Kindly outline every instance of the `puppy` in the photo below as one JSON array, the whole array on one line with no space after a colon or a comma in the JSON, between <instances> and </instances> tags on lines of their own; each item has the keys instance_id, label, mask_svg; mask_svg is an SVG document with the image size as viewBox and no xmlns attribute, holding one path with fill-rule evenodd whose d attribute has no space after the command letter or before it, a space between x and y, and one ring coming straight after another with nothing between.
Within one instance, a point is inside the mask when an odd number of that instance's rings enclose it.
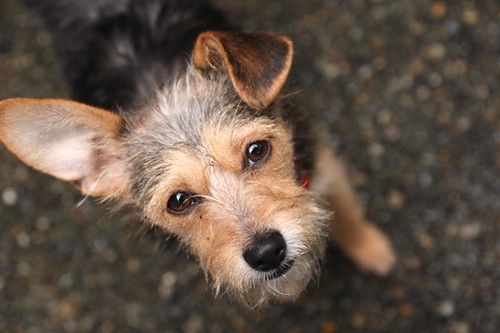
<instances>
[{"instance_id":1,"label":"puppy","mask_svg":"<svg viewBox=\"0 0 500 333\"><path fill-rule=\"evenodd\" d=\"M320 124L314 124L305 112L295 107L284 87L293 58L293 46L290 38L271 32L242 32L234 30L221 13L203 0L42 0L26 2L43 17L59 52L75 101L56 99L11 99L0 102L0 139L10 151L31 167L71 183L84 194L134 205L145 221L175 235L198 259L217 292L226 291L249 306L261 306L277 299L293 299L317 276L329 235L361 268L380 274L388 273L396 258L387 237L366 219L349 182L344 167L322 140Z\"/></svg>"}]
</instances>

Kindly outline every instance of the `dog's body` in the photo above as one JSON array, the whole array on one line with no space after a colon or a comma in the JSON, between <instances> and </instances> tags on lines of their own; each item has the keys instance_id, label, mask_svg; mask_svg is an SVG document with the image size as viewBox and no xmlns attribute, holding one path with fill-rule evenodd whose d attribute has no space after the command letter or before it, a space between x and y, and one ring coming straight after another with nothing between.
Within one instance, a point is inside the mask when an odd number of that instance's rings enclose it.
<instances>
[{"instance_id":1,"label":"dog's body","mask_svg":"<svg viewBox=\"0 0 500 333\"><path fill-rule=\"evenodd\" d=\"M249 305L262 305L275 298L292 298L299 294L316 274L324 252L333 209L336 218L329 232L335 242L362 267L380 274L388 272L394 261L394 255L387 239L377 228L366 220L352 190L342 164L320 140L316 126L306 114L296 109L282 90L292 61L293 49L290 39L273 33L245 33L232 31L222 14L203 1L163 0L136 1L132 0L49 0L32 2L53 34L76 100L86 104L52 99L14 99L0 102L0 140L24 162L41 171L73 183L86 195L117 199L137 206L146 220L176 235L197 257L217 289L225 288Z\"/></svg>"}]
</instances>

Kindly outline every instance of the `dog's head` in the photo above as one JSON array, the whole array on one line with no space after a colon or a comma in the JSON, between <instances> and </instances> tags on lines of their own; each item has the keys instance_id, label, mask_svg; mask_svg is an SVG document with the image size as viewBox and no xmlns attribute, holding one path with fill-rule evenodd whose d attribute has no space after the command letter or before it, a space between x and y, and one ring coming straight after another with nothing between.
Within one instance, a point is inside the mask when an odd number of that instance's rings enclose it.
<instances>
[{"instance_id":1,"label":"dog's head","mask_svg":"<svg viewBox=\"0 0 500 333\"><path fill-rule=\"evenodd\" d=\"M74 102L51 99L14 99L0 102L0 140L23 161L34 168L74 184L84 194L132 202L140 209L147 220L176 235L198 259L218 290L227 290L249 305L261 305L277 298L295 298L317 272L325 247L327 213L317 204L315 195L303 187L297 179L292 130L282 116L283 106L278 95L287 77L292 58L292 43L287 37L269 33L208 32L199 36L193 52L192 62L185 73L152 98L148 105L130 115L121 115Z\"/></svg>"}]
</instances>

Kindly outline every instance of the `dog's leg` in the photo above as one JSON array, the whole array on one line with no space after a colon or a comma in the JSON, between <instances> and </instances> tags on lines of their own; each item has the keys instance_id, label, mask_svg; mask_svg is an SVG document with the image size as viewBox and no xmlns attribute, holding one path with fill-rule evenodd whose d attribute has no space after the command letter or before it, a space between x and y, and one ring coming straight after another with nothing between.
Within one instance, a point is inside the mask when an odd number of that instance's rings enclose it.
<instances>
[{"instance_id":1,"label":"dog's leg","mask_svg":"<svg viewBox=\"0 0 500 333\"><path fill-rule=\"evenodd\" d=\"M317 157L317 171L311 188L323 194L334 213L334 217L330 225L330 234L334 242L363 269L382 275L387 274L391 269L395 261L395 255L391 244L387 236L372 223L366 219L361 205L358 201L351 185L343 163L327 148L321 148Z\"/></svg>"}]
</instances>

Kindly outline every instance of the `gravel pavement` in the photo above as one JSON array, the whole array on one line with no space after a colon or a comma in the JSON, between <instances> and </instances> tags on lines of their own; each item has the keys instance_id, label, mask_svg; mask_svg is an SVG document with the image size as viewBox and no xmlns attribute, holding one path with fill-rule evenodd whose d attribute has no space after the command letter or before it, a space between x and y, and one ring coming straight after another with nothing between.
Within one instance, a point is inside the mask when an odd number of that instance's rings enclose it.
<instances>
[{"instance_id":1,"label":"gravel pavement","mask_svg":"<svg viewBox=\"0 0 500 333\"><path fill-rule=\"evenodd\" d=\"M312 287L293 304L281 304L260 312L245 310L224 297L215 298L196 262L174 246L163 249L149 238L136 237L130 229L138 218L126 211L110 215L108 207L93 200L85 200L68 185L28 169L0 146L0 332L326 332L403 332L500 333L500 93L500 4L497 0L466 1L390 0L217 1L234 22L249 30L271 30L290 35L297 46L293 78L302 89L302 103L311 109L311 114L320 113L332 132L332 142L349 164L349 170L367 206L368 215L392 237L400 259L394 273L385 279L362 273L335 248L330 249L319 284ZM67 90L48 35L38 28L37 21L13 0L0 0L0 97L67 97Z\"/></svg>"}]
</instances>

